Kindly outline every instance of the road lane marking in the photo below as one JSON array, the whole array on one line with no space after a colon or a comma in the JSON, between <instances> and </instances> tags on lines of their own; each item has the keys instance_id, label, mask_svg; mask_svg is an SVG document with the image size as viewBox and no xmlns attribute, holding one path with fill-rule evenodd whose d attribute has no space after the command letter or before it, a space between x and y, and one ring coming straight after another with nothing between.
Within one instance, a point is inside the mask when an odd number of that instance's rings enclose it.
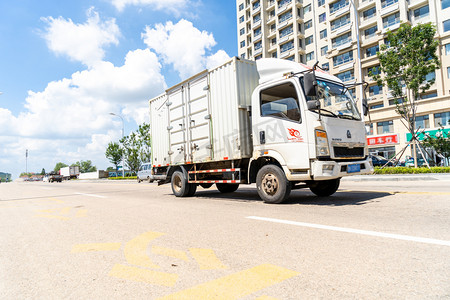
<instances>
[{"instance_id":1,"label":"road lane marking","mask_svg":"<svg viewBox=\"0 0 450 300\"><path fill-rule=\"evenodd\" d=\"M150 231L140 235L126 243L124 250L124 253L128 263L134 265L151 268L159 268L159 266L153 263L150 259L146 253L147 248L149 243L153 240L165 234L164 233L154 232Z\"/></svg>"},{"instance_id":2,"label":"road lane marking","mask_svg":"<svg viewBox=\"0 0 450 300\"><path fill-rule=\"evenodd\" d=\"M50 198L46 200L53 201L59 203L63 203L65 202L59 199L54 198Z\"/></svg>"},{"instance_id":3,"label":"road lane marking","mask_svg":"<svg viewBox=\"0 0 450 300\"><path fill-rule=\"evenodd\" d=\"M175 285L175 284L178 279L178 275L169 273L160 272L152 270L138 268L136 267L123 265L121 264L116 264L112 269L109 274L109 276L129 280L147 283L151 284L171 287Z\"/></svg>"},{"instance_id":4,"label":"road lane marking","mask_svg":"<svg viewBox=\"0 0 450 300\"><path fill-rule=\"evenodd\" d=\"M450 246L450 241L419 237L387 233L372 231L355 229L342 227L338 227L318 224L299 222L279 219L259 217L255 216L250 216L245 218L251 219L271 222L292 225L320 229L350 233L379 237L410 241L437 245Z\"/></svg>"},{"instance_id":5,"label":"road lane marking","mask_svg":"<svg viewBox=\"0 0 450 300\"><path fill-rule=\"evenodd\" d=\"M178 250L167 248L156 246L152 246L152 253L159 255L161 255L179 259L182 260L187 261L189 260L185 252Z\"/></svg>"},{"instance_id":6,"label":"road lane marking","mask_svg":"<svg viewBox=\"0 0 450 300\"><path fill-rule=\"evenodd\" d=\"M54 215L38 215L35 217L45 218L54 219L65 220L69 220L70 218L62 216Z\"/></svg>"},{"instance_id":7,"label":"road lane marking","mask_svg":"<svg viewBox=\"0 0 450 300\"><path fill-rule=\"evenodd\" d=\"M391 195L402 194L421 195L450 195L450 192L429 192L409 191L392 191L374 190L339 190L339 192L361 193L386 193Z\"/></svg>"},{"instance_id":8,"label":"road lane marking","mask_svg":"<svg viewBox=\"0 0 450 300\"><path fill-rule=\"evenodd\" d=\"M206 299L210 300L223 299L223 300L236 299L246 296L270 286L281 282L292 277L299 275L298 272L293 271L273 265L267 264L258 266L210 281L164 297L160 298L160 300L166 300L171 299L175 300L190 299Z\"/></svg>"},{"instance_id":9,"label":"road lane marking","mask_svg":"<svg viewBox=\"0 0 450 300\"><path fill-rule=\"evenodd\" d=\"M92 251L112 251L119 250L121 246L121 243L91 243L89 244L82 244L74 245L72 248L71 253L89 252Z\"/></svg>"},{"instance_id":10,"label":"road lane marking","mask_svg":"<svg viewBox=\"0 0 450 300\"><path fill-rule=\"evenodd\" d=\"M211 249L190 248L189 250L191 254L197 262L199 265L200 269L205 270L210 270L227 269L228 267L221 262L217 257L212 249Z\"/></svg>"},{"instance_id":11,"label":"road lane marking","mask_svg":"<svg viewBox=\"0 0 450 300\"><path fill-rule=\"evenodd\" d=\"M92 197L103 198L107 198L106 196L93 194L83 193L76 192L75 194L78 195L80 195Z\"/></svg>"}]
</instances>

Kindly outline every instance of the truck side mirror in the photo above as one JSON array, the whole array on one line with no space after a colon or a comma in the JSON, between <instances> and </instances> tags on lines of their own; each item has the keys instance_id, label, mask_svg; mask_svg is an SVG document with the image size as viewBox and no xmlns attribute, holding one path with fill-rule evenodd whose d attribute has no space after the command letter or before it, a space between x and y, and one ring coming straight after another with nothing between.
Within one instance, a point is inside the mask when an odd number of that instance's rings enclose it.
<instances>
[{"instance_id":1,"label":"truck side mirror","mask_svg":"<svg viewBox=\"0 0 450 300\"><path fill-rule=\"evenodd\" d=\"M316 89L317 83L316 78L314 72L310 72L312 73L306 73L304 76L304 85L306 96L310 96L313 97L317 95Z\"/></svg>"},{"instance_id":2,"label":"truck side mirror","mask_svg":"<svg viewBox=\"0 0 450 300\"><path fill-rule=\"evenodd\" d=\"M320 102L317 100L310 100L308 101L307 102L307 106L308 110L315 110L319 108L320 108Z\"/></svg>"},{"instance_id":3,"label":"truck side mirror","mask_svg":"<svg viewBox=\"0 0 450 300\"><path fill-rule=\"evenodd\" d=\"M363 108L363 112L364 116L367 116L369 111L368 105L368 101L365 97L362 101L364 102L362 102Z\"/></svg>"}]
</instances>

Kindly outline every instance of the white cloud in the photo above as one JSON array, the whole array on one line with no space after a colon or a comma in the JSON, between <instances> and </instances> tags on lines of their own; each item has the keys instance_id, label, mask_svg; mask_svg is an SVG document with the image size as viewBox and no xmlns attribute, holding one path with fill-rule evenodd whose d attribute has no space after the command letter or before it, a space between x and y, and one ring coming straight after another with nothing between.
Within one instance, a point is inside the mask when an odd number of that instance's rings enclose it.
<instances>
[{"instance_id":1,"label":"white cloud","mask_svg":"<svg viewBox=\"0 0 450 300\"><path fill-rule=\"evenodd\" d=\"M112 44L117 45L121 34L119 28L116 24L115 19L110 19L105 21L101 21L99 16L92 7L87 12L87 21L83 24L76 24L70 19L48 17L43 19L48 26L43 34L44 39L45 39L50 50L59 55L66 55L71 59L82 63L91 67L94 63L102 60L105 54L104 48Z\"/></svg>"},{"instance_id":2,"label":"white cloud","mask_svg":"<svg viewBox=\"0 0 450 300\"><path fill-rule=\"evenodd\" d=\"M165 64L172 64L174 68L179 74L182 80L204 69L210 65L219 63L219 60L225 61L229 57L222 49L213 55L208 55L212 47L216 45L213 34L205 31L201 31L194 27L192 23L186 20L182 19L176 25L169 21L165 25L161 24L156 24L154 28L147 26L142 36L144 42L148 47L156 52Z\"/></svg>"},{"instance_id":3,"label":"white cloud","mask_svg":"<svg viewBox=\"0 0 450 300\"><path fill-rule=\"evenodd\" d=\"M188 0L109 0L115 6L118 11L122 11L125 7L130 5L139 6L146 6L150 7L154 10L159 10L168 11L175 14L175 15L179 15L185 11L187 7L192 3Z\"/></svg>"}]
</instances>

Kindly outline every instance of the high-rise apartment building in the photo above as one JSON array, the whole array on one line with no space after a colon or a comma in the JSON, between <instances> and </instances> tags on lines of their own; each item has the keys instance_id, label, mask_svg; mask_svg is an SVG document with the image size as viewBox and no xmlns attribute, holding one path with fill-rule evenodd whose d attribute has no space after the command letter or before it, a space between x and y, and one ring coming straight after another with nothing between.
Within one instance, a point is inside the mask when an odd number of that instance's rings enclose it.
<instances>
[{"instance_id":1,"label":"high-rise apartment building","mask_svg":"<svg viewBox=\"0 0 450 300\"><path fill-rule=\"evenodd\" d=\"M385 43L386 31L398 29L401 22L407 22L414 26L419 23L432 22L437 28L436 38L439 42L438 55L442 64L440 69L428 76L435 79L435 83L419 100L416 123L418 127L432 133L442 124L450 132L450 0L237 0L238 55L243 58L254 60L271 57L293 60L311 66L318 61L318 66L338 77L345 83L366 81L370 85L365 91L358 87L351 91L358 102L363 98L369 99L370 119L366 117L370 153L377 153L389 158L397 153L407 144L410 136L395 110L395 101L387 88L379 86L369 76L370 71L374 72L378 71L379 61L376 54L381 44ZM409 148L406 154L411 155Z\"/></svg>"}]
</instances>

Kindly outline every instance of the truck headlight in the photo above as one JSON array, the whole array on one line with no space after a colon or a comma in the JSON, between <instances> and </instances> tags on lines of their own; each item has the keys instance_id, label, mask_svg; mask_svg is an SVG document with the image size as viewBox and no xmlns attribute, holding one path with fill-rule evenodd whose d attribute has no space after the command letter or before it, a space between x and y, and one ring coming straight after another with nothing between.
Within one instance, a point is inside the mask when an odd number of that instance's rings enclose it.
<instances>
[{"instance_id":1,"label":"truck headlight","mask_svg":"<svg viewBox=\"0 0 450 300\"><path fill-rule=\"evenodd\" d=\"M318 156L329 156L330 154L327 137L327 133L325 131L321 130L315 130L316 148L317 157Z\"/></svg>"}]
</instances>

